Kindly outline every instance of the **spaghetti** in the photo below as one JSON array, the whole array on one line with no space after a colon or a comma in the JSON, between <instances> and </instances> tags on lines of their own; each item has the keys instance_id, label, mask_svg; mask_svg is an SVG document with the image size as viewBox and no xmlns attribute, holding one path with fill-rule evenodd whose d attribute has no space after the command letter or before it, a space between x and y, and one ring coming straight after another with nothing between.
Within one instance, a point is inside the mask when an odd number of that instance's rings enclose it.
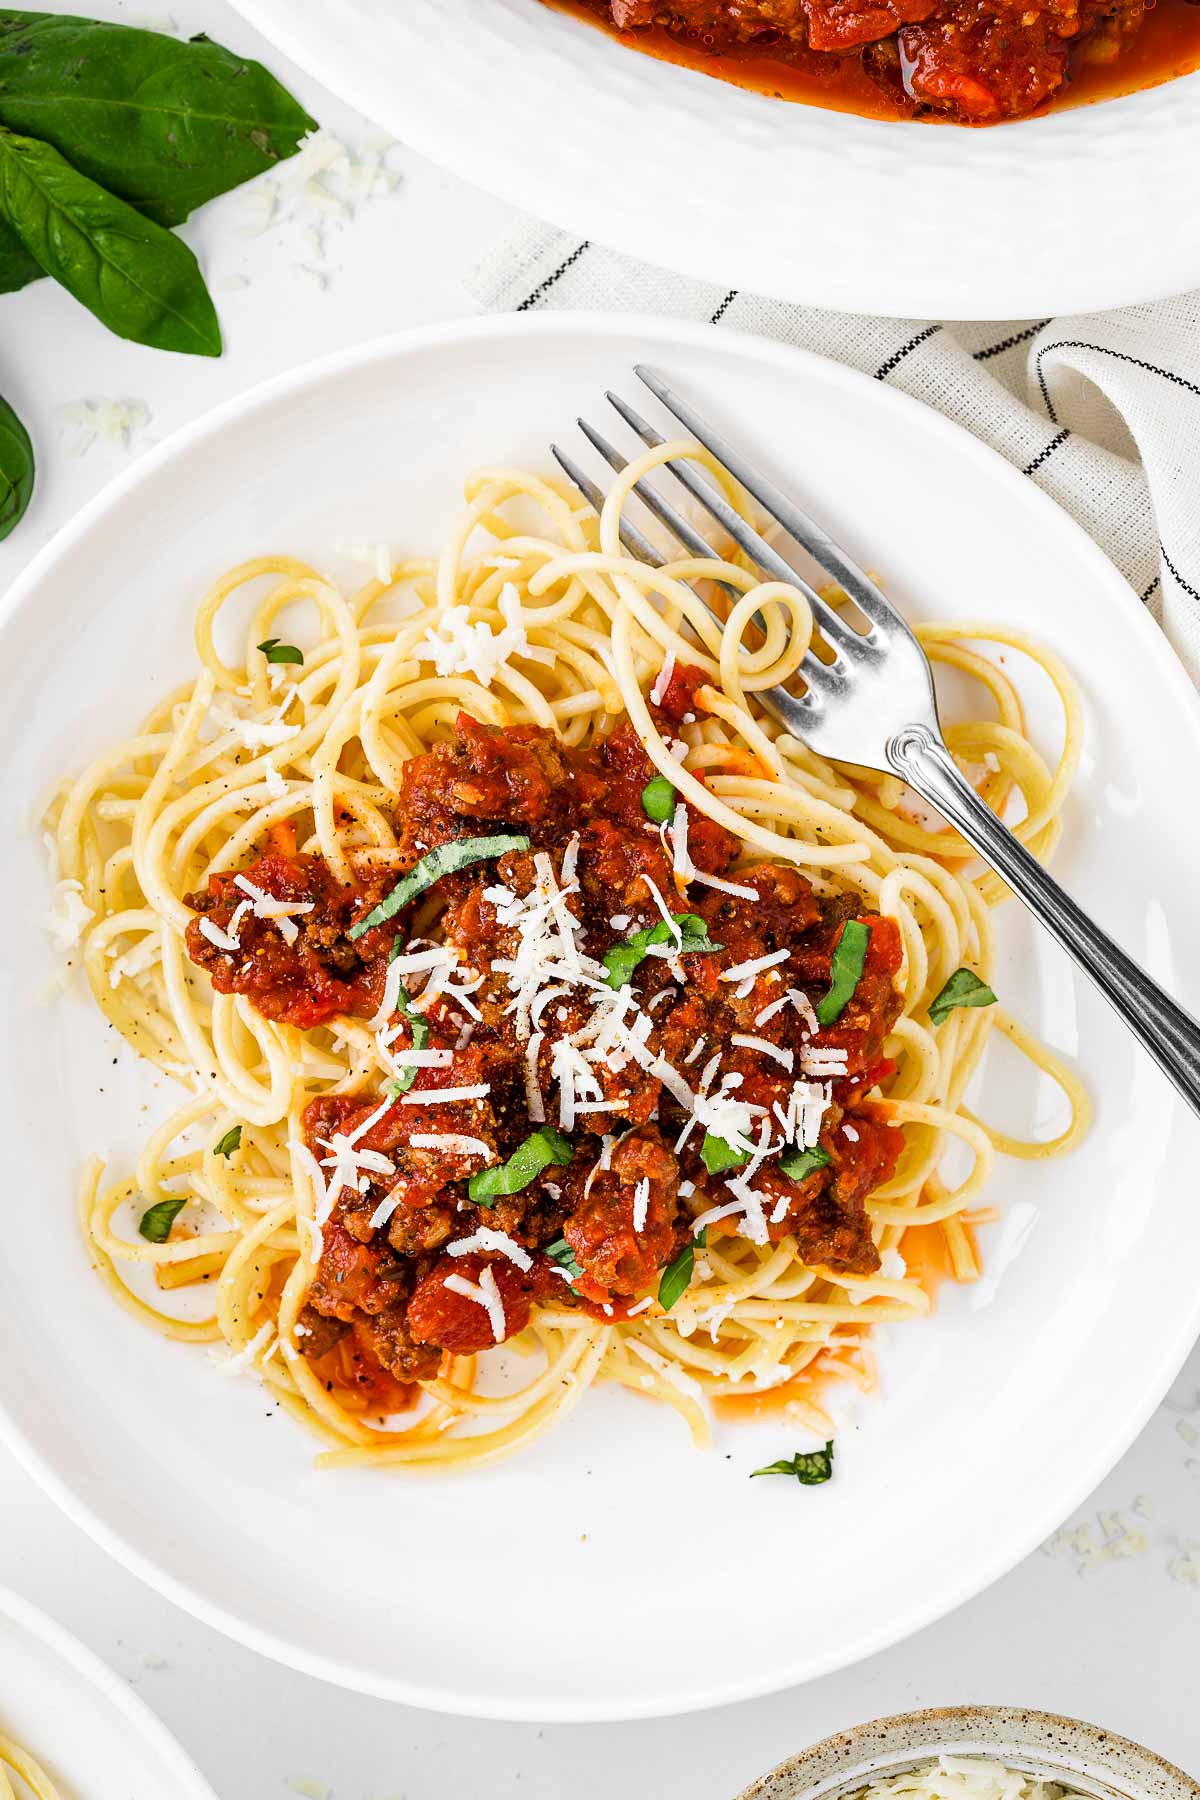
<instances>
[{"instance_id":1,"label":"spaghetti","mask_svg":"<svg viewBox=\"0 0 1200 1800\"><path fill-rule=\"evenodd\" d=\"M39 1763L15 1741L0 1732L0 1800L25 1800L26 1794L33 1800L62 1800L61 1794Z\"/></svg>"},{"instance_id":2,"label":"spaghetti","mask_svg":"<svg viewBox=\"0 0 1200 1800\"><path fill-rule=\"evenodd\" d=\"M199 673L61 792L52 810L63 936L78 936L91 995L124 1040L188 1092L115 1183L94 1159L81 1191L82 1228L99 1274L126 1310L172 1339L213 1343L325 1439L324 1463L463 1469L525 1445L606 1378L670 1404L705 1443L710 1399L778 1389L798 1426L829 1434L820 1385L831 1375L870 1385L870 1328L928 1312L930 1296L903 1259L907 1232L933 1239L956 1279L978 1275L972 1229L996 1151L1033 1158L1066 1153L1087 1127L1081 1084L991 997L993 910L1005 891L957 836L921 817L895 777L825 762L778 726L757 696L793 679L814 635L804 596L731 560L680 558L655 571L622 553L619 521L635 481L685 451L743 500L702 450L669 443L624 470L598 519L558 485L515 469L486 469L468 482L466 510L440 558L391 566L349 595L306 563L266 556L229 572L203 599L195 626ZM1051 854L1080 744L1071 680L1054 657L1022 636L967 622L917 627L928 656L980 688L995 716L948 727L949 747L1034 854ZM995 1132L962 1097L994 1028L1061 1088L1071 1122L1049 1143ZM1064 749L1051 770L1025 735L1021 698L990 646L1036 662L1063 705ZM633 884L595 929L596 833L639 859ZM805 919L781 951L735 960L773 906ZM725 1036L702 1052L667 1055L702 996ZM580 1221L621 1203L626 1256L604 1256ZM525 1067L520 1105L493 1092L491 1059L513 1052ZM526 1379L496 1383L480 1343L506 1337ZM547 772L545 807L578 806L547 837L527 770ZM409 1418L380 1346L383 1317L395 1320L395 1373L415 1389ZM302 651L277 636L300 613L316 618ZM415 1192L424 1156L437 1158L444 1191ZM504 817L480 787L484 767L511 796ZM850 1181L871 1152L876 1179L864 1199ZM953 1142L968 1170L951 1182L942 1159ZM837 1232L813 1233L841 1193ZM854 1063L874 1029L880 1055Z\"/></svg>"}]
</instances>

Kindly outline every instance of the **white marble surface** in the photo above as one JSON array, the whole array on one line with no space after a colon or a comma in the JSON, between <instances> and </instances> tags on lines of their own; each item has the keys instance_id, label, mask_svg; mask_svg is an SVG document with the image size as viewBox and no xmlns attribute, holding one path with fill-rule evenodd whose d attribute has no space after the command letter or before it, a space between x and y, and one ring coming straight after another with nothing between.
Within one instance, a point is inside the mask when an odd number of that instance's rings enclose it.
<instances>
[{"instance_id":1,"label":"white marble surface","mask_svg":"<svg viewBox=\"0 0 1200 1800\"><path fill-rule=\"evenodd\" d=\"M150 1702L198 1760L223 1800L428 1800L567 1795L586 1800L634 1792L666 1800L727 1800L750 1778L801 1745L853 1721L915 1706L993 1700L1059 1710L1108 1724L1200 1773L1200 1716L1195 1687L1200 1648L1200 1353L1133 1449L1060 1536L986 1594L934 1628L857 1668L772 1698L686 1719L590 1728L510 1726L434 1716L349 1695L271 1665L192 1621L129 1577L65 1520L13 1463L0 1454L0 1578L43 1606L105 1657ZM258 231L245 193L217 202L188 230L215 290L228 345L221 362L166 356L118 342L47 283L1 300L0 386L26 419L39 447L38 497L21 530L0 547L0 583L7 585L39 547L143 447L231 395L319 353L390 330L473 311L464 277L511 217L504 208L397 147L387 157L398 184L325 225L322 246L311 235L323 215L285 200L281 222ZM328 127L361 152L377 137L370 126L298 76L253 35L222 0L187 0L172 9L176 25L264 57ZM98 441L82 456L63 408L96 398L144 400L151 417L129 446ZM93 12L142 23L148 11L109 0ZM547 1638L560 1655L570 1640L560 1618ZM988 1530L989 1496L979 1495L979 1530Z\"/></svg>"}]
</instances>

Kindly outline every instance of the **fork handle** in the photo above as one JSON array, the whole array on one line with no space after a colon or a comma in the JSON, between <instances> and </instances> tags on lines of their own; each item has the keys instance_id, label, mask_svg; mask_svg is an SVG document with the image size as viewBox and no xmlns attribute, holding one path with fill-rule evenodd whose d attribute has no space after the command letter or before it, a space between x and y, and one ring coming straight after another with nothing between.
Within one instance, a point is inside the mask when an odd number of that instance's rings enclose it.
<instances>
[{"instance_id":1,"label":"fork handle","mask_svg":"<svg viewBox=\"0 0 1200 1800\"><path fill-rule=\"evenodd\" d=\"M889 742L887 751L890 767L951 824L1026 905L1084 971L1196 1113L1200 1115L1200 1025L1140 968L1071 898L987 806L959 770L943 742L927 725L917 724L902 728Z\"/></svg>"}]
</instances>

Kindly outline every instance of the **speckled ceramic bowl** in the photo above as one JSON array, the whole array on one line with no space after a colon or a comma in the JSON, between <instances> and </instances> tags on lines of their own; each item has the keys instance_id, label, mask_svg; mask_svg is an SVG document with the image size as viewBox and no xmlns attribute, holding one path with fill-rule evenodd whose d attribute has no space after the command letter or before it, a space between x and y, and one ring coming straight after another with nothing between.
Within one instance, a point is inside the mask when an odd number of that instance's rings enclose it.
<instances>
[{"instance_id":1,"label":"speckled ceramic bowl","mask_svg":"<svg viewBox=\"0 0 1200 1800\"><path fill-rule=\"evenodd\" d=\"M878 1777L896 1775L945 1753L960 1756L980 1755L1105 1800L1200 1800L1200 1784L1178 1768L1133 1742L1088 1723L1019 1708L980 1706L928 1710L876 1720L836 1734L804 1750L752 1784L738 1800L840 1800Z\"/></svg>"}]
</instances>

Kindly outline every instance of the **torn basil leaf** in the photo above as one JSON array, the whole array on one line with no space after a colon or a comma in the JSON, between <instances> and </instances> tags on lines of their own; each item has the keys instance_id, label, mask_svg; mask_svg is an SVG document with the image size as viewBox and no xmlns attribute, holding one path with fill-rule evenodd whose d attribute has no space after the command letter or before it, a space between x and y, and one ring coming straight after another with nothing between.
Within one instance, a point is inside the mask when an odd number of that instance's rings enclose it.
<instances>
[{"instance_id":1,"label":"torn basil leaf","mask_svg":"<svg viewBox=\"0 0 1200 1800\"><path fill-rule=\"evenodd\" d=\"M838 1019L853 996L863 972L870 936L870 928L860 920L846 920L832 957L829 989L816 1008L817 1021L822 1028L830 1026Z\"/></svg>"},{"instance_id":2,"label":"torn basil leaf","mask_svg":"<svg viewBox=\"0 0 1200 1800\"><path fill-rule=\"evenodd\" d=\"M405 906L442 878L481 861L497 858L510 851L529 849L530 843L528 836L516 834L501 834L493 836L452 840L423 855L416 865L370 913L350 929L348 937L355 941L369 930L390 920Z\"/></svg>"},{"instance_id":3,"label":"torn basil leaf","mask_svg":"<svg viewBox=\"0 0 1200 1800\"><path fill-rule=\"evenodd\" d=\"M573 1153L571 1144L562 1134L549 1125L543 1125L530 1135L505 1163L481 1171L470 1178L468 1185L469 1198L478 1205L489 1205L496 1197L509 1196L523 1190L550 1164L565 1166L570 1163Z\"/></svg>"},{"instance_id":4,"label":"torn basil leaf","mask_svg":"<svg viewBox=\"0 0 1200 1800\"><path fill-rule=\"evenodd\" d=\"M561 1236L545 1247L544 1252L547 1257L567 1274L573 1281L581 1276L583 1271L577 1260L571 1247L562 1236Z\"/></svg>"},{"instance_id":5,"label":"torn basil leaf","mask_svg":"<svg viewBox=\"0 0 1200 1800\"><path fill-rule=\"evenodd\" d=\"M419 1051L427 1047L431 1031L427 1021L412 1005L411 998L403 983L398 983L396 1011L403 1014L409 1022L412 1036L411 1050ZM418 1066L413 1064L403 1068L400 1075L387 1084L386 1092L394 1099L411 1090L418 1072ZM403 940L398 936L388 961L394 961L403 949ZM394 1060L403 1066L404 1051L394 1052Z\"/></svg>"},{"instance_id":6,"label":"torn basil leaf","mask_svg":"<svg viewBox=\"0 0 1200 1800\"><path fill-rule=\"evenodd\" d=\"M780 1155L779 1165L784 1173L797 1182L802 1181L817 1170L830 1164L830 1154L818 1145L807 1149L791 1146Z\"/></svg>"},{"instance_id":7,"label":"torn basil leaf","mask_svg":"<svg viewBox=\"0 0 1200 1800\"><path fill-rule=\"evenodd\" d=\"M706 921L694 914L680 914L671 916L678 930L678 939L663 918L654 926L636 931L607 951L602 960L607 973L606 980L609 987L617 990L631 982L634 973L653 947L675 943L677 954L718 952L723 946L710 942Z\"/></svg>"},{"instance_id":8,"label":"torn basil leaf","mask_svg":"<svg viewBox=\"0 0 1200 1800\"><path fill-rule=\"evenodd\" d=\"M939 1027L954 1009L961 1008L986 1007L996 1003L997 998L993 990L968 968L960 967L950 977L930 1005L929 1014L931 1023Z\"/></svg>"},{"instance_id":9,"label":"torn basil leaf","mask_svg":"<svg viewBox=\"0 0 1200 1800\"><path fill-rule=\"evenodd\" d=\"M303 654L297 646L283 643L277 638L271 637L256 646L270 664L290 664L301 665L305 662Z\"/></svg>"},{"instance_id":10,"label":"torn basil leaf","mask_svg":"<svg viewBox=\"0 0 1200 1800\"><path fill-rule=\"evenodd\" d=\"M658 1302L664 1312L669 1312L675 1303L687 1289L690 1284L694 1270L695 1252L693 1244L689 1242L663 1271L658 1290Z\"/></svg>"},{"instance_id":11,"label":"torn basil leaf","mask_svg":"<svg viewBox=\"0 0 1200 1800\"><path fill-rule=\"evenodd\" d=\"M820 1485L830 1480L833 1470L834 1445L830 1440L822 1450L805 1453L797 1453L790 1459L783 1459L750 1472L752 1477L767 1475L785 1475L792 1476L803 1485Z\"/></svg>"},{"instance_id":12,"label":"torn basil leaf","mask_svg":"<svg viewBox=\"0 0 1200 1800\"><path fill-rule=\"evenodd\" d=\"M147 1209L141 1218L138 1229L143 1238L152 1244L163 1244L168 1240L173 1224L187 1202L185 1197L172 1197L158 1202Z\"/></svg>"},{"instance_id":13,"label":"torn basil leaf","mask_svg":"<svg viewBox=\"0 0 1200 1800\"><path fill-rule=\"evenodd\" d=\"M749 1158L747 1152L736 1150L725 1140L706 1131L701 1148L701 1156L709 1173L716 1174L745 1165Z\"/></svg>"},{"instance_id":14,"label":"torn basil leaf","mask_svg":"<svg viewBox=\"0 0 1200 1800\"><path fill-rule=\"evenodd\" d=\"M242 1135L242 1125L238 1124L229 1130L213 1147L214 1154L227 1159L240 1148Z\"/></svg>"}]
</instances>

